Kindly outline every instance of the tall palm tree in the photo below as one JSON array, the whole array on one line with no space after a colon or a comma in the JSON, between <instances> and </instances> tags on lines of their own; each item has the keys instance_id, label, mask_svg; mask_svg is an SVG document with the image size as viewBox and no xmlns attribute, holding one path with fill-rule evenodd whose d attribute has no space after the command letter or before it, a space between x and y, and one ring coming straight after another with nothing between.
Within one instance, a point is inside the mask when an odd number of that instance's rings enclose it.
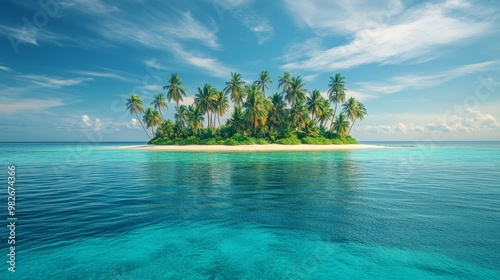
<instances>
[{"instance_id":1,"label":"tall palm tree","mask_svg":"<svg viewBox=\"0 0 500 280\"><path fill-rule=\"evenodd\" d=\"M185 98L186 94L186 89L182 86L182 82L178 75L176 73L172 73L168 81L169 84L163 87L163 90L167 90L167 94L168 102L171 102L173 99L177 106L178 106L179 102L184 100L183 99L183 95Z\"/></svg>"},{"instance_id":2,"label":"tall palm tree","mask_svg":"<svg viewBox=\"0 0 500 280\"><path fill-rule=\"evenodd\" d=\"M246 89L247 93L247 97L246 101L243 106L245 108L244 115L247 120L249 120L254 134L256 133L257 126L264 120L266 119L268 111L267 105L264 98L263 93L259 92L255 87L247 87Z\"/></svg>"},{"instance_id":3,"label":"tall palm tree","mask_svg":"<svg viewBox=\"0 0 500 280\"><path fill-rule=\"evenodd\" d=\"M231 72L231 77L230 81L226 82L226 86L223 91L226 93L230 93L230 97L233 102L234 102L235 106L236 107L241 105L245 96L245 83L242 79L242 78L241 74L235 72Z\"/></svg>"},{"instance_id":4,"label":"tall palm tree","mask_svg":"<svg viewBox=\"0 0 500 280\"><path fill-rule=\"evenodd\" d=\"M146 111L145 116L144 114L143 120L146 124L146 126L152 130L152 135L155 135L154 128L162 123L162 120L159 113L151 108L150 106Z\"/></svg>"},{"instance_id":5,"label":"tall palm tree","mask_svg":"<svg viewBox=\"0 0 500 280\"><path fill-rule=\"evenodd\" d=\"M234 110L232 116L228 121L229 125L230 125L234 128L237 133L243 133L245 129L246 126L245 117L241 107L237 106Z\"/></svg>"},{"instance_id":6,"label":"tall palm tree","mask_svg":"<svg viewBox=\"0 0 500 280\"><path fill-rule=\"evenodd\" d=\"M138 115L144 113L144 104L139 95L134 93L132 94L131 94L130 98L126 99L127 103L126 105L131 114L135 114L136 118L140 123L147 136L151 139L152 138L148 133L141 120Z\"/></svg>"},{"instance_id":7,"label":"tall palm tree","mask_svg":"<svg viewBox=\"0 0 500 280\"><path fill-rule=\"evenodd\" d=\"M334 109L330 108L330 104L329 101L323 98L320 103L320 107L321 115L318 115L319 123L320 121L320 126L323 128L325 128L328 121L332 119L333 115L333 110Z\"/></svg>"},{"instance_id":8,"label":"tall palm tree","mask_svg":"<svg viewBox=\"0 0 500 280\"><path fill-rule=\"evenodd\" d=\"M199 130L202 126L204 118L203 115L204 114L201 109L197 106L193 105L189 105L187 108L186 116L187 114L188 123L192 130L194 135L197 135Z\"/></svg>"},{"instance_id":9,"label":"tall palm tree","mask_svg":"<svg viewBox=\"0 0 500 280\"><path fill-rule=\"evenodd\" d=\"M185 131L184 129L186 124L187 116L187 108L185 105L181 105L176 107L176 113L174 117L175 117L176 123L179 123L180 126L182 131L183 135L185 135Z\"/></svg>"},{"instance_id":10,"label":"tall palm tree","mask_svg":"<svg viewBox=\"0 0 500 280\"><path fill-rule=\"evenodd\" d=\"M285 111L286 103L284 102L283 95L282 95L278 93L274 93L273 95L269 97L271 104L270 109L268 113L268 121L270 126L274 129L278 128L277 127L284 118L285 116Z\"/></svg>"},{"instance_id":11,"label":"tall palm tree","mask_svg":"<svg viewBox=\"0 0 500 280\"><path fill-rule=\"evenodd\" d=\"M158 111L162 119L164 119L163 114L162 116L161 110L164 108L168 108L168 104L164 97L163 93L157 93L155 96L153 101L150 105L154 106L154 109Z\"/></svg>"},{"instance_id":12,"label":"tall palm tree","mask_svg":"<svg viewBox=\"0 0 500 280\"><path fill-rule=\"evenodd\" d=\"M297 131L301 129L304 125L308 117L309 112L308 112L307 108L302 99L298 99L291 108L290 111L290 121L292 125Z\"/></svg>"},{"instance_id":13,"label":"tall palm tree","mask_svg":"<svg viewBox=\"0 0 500 280\"><path fill-rule=\"evenodd\" d=\"M306 98L306 93L307 91L303 82L300 76L296 76L298 77L292 77L290 80L290 87L288 92L287 92L285 97L287 101L291 102L291 106L293 107L293 106L296 102L300 100L304 101Z\"/></svg>"},{"instance_id":14,"label":"tall palm tree","mask_svg":"<svg viewBox=\"0 0 500 280\"><path fill-rule=\"evenodd\" d=\"M321 107L321 103L323 98L321 95L320 91L319 91L315 89L311 93L309 97L307 97L307 107L308 109L311 113L312 120L314 120L319 116L322 114Z\"/></svg>"},{"instance_id":15,"label":"tall palm tree","mask_svg":"<svg viewBox=\"0 0 500 280\"><path fill-rule=\"evenodd\" d=\"M259 86L262 93L265 98L265 89L268 89L268 84L272 84L272 81L269 75L268 71L262 71L259 76L259 79L253 83L258 86Z\"/></svg>"},{"instance_id":16,"label":"tall palm tree","mask_svg":"<svg viewBox=\"0 0 500 280\"><path fill-rule=\"evenodd\" d=\"M345 97L346 99L345 91L347 90L345 87L345 77L342 77L340 73L336 73L335 77L330 77L329 88L328 92L329 100L330 102L335 104L335 108L333 113L332 124L333 125L334 118L335 116L338 103L342 103L345 102Z\"/></svg>"},{"instance_id":17,"label":"tall palm tree","mask_svg":"<svg viewBox=\"0 0 500 280\"><path fill-rule=\"evenodd\" d=\"M230 108L229 101L227 95L227 93L221 91L217 91L217 93L215 99L216 110L214 111L217 113L217 117L219 128L221 127L220 121L220 117L222 117L225 113L229 111L229 106Z\"/></svg>"},{"instance_id":18,"label":"tall palm tree","mask_svg":"<svg viewBox=\"0 0 500 280\"><path fill-rule=\"evenodd\" d=\"M209 84L205 84L202 89L198 87L198 92L195 96L194 98L195 104L199 109L202 113L207 115L207 122L208 120L207 126L210 127L211 125L211 114L213 107L213 101L215 97L214 93L215 89Z\"/></svg>"},{"instance_id":19,"label":"tall palm tree","mask_svg":"<svg viewBox=\"0 0 500 280\"><path fill-rule=\"evenodd\" d=\"M336 133L340 136L343 137L347 135L349 130L350 124L345 114L344 113L340 113L339 116L337 116L333 124L333 128Z\"/></svg>"},{"instance_id":20,"label":"tall palm tree","mask_svg":"<svg viewBox=\"0 0 500 280\"><path fill-rule=\"evenodd\" d=\"M363 120L365 116L367 113L365 106L354 98L352 97L351 97L342 105L343 109L342 111L351 122L351 125L347 133L348 134L349 134L357 118L358 119Z\"/></svg>"},{"instance_id":21,"label":"tall palm tree","mask_svg":"<svg viewBox=\"0 0 500 280\"><path fill-rule=\"evenodd\" d=\"M283 76L278 78L278 89L282 87L282 91L281 93L284 97L288 91L290 87L291 74L289 72L285 71L283 72Z\"/></svg>"}]
</instances>

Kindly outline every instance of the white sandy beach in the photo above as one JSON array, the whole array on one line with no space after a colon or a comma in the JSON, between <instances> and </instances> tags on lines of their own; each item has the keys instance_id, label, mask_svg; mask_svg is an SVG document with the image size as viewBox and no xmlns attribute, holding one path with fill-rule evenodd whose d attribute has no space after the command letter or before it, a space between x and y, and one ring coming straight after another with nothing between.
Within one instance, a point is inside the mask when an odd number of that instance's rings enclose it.
<instances>
[{"instance_id":1,"label":"white sandy beach","mask_svg":"<svg viewBox=\"0 0 500 280\"><path fill-rule=\"evenodd\" d=\"M372 149L390 148L386 146L359 144L337 145L306 145L308 144L293 145L267 144L269 145L240 145L236 146L216 145L187 145L183 146L173 145L148 145L126 146L122 146L118 148L124 149L147 150L172 151L205 152L257 152L280 151L314 151L347 150Z\"/></svg>"}]
</instances>

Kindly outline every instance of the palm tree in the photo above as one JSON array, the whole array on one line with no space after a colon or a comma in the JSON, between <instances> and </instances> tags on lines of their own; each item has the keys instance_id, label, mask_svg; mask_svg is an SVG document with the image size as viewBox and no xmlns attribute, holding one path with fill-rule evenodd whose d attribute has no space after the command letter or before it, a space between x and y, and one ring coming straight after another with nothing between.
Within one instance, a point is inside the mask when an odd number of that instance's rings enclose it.
<instances>
[{"instance_id":1,"label":"palm tree","mask_svg":"<svg viewBox=\"0 0 500 280\"><path fill-rule=\"evenodd\" d=\"M268 89L268 84L271 84L272 82L272 81L269 75L268 71L262 71L259 76L259 79L253 83L258 86L259 86L262 93L265 98L265 89Z\"/></svg>"},{"instance_id":2,"label":"palm tree","mask_svg":"<svg viewBox=\"0 0 500 280\"><path fill-rule=\"evenodd\" d=\"M304 104L302 99L298 99L294 104L290 110L290 121L292 125L297 131L301 129L305 123L308 118L308 113L309 113L305 104Z\"/></svg>"},{"instance_id":3,"label":"palm tree","mask_svg":"<svg viewBox=\"0 0 500 280\"><path fill-rule=\"evenodd\" d=\"M202 126L203 121L204 119L202 110L197 106L193 105L189 105L187 109L186 116L187 114L188 123L193 131L193 135L197 135L199 130Z\"/></svg>"},{"instance_id":4,"label":"palm tree","mask_svg":"<svg viewBox=\"0 0 500 280\"><path fill-rule=\"evenodd\" d=\"M365 107L362 103L358 102L355 98L352 97L348 99L346 103L342 105L343 109L342 111L351 122L351 125L347 133L347 135L349 134L357 118L358 119L363 120L367 112Z\"/></svg>"},{"instance_id":5,"label":"palm tree","mask_svg":"<svg viewBox=\"0 0 500 280\"><path fill-rule=\"evenodd\" d=\"M320 123L320 127L324 128L326 127L326 123L332 118L333 114L333 109L331 108L330 107L329 101L324 98L320 101L320 107L321 115L318 115L318 119Z\"/></svg>"},{"instance_id":6,"label":"palm tree","mask_svg":"<svg viewBox=\"0 0 500 280\"><path fill-rule=\"evenodd\" d=\"M183 99L183 95L185 98L186 94L186 90L182 85L182 83L179 77L176 73L173 73L168 80L169 84L163 87L163 90L167 90L167 95L168 101L169 103L173 99L177 106L178 106L179 102L184 100Z\"/></svg>"},{"instance_id":7,"label":"palm tree","mask_svg":"<svg viewBox=\"0 0 500 280\"><path fill-rule=\"evenodd\" d=\"M152 138L148 133L141 120L138 115L144 113L144 104L139 95L138 95L134 93L132 94L131 94L130 98L126 99L127 103L126 105L131 114L135 114L136 118L140 123L143 129L147 135L150 139Z\"/></svg>"},{"instance_id":8,"label":"palm tree","mask_svg":"<svg viewBox=\"0 0 500 280\"><path fill-rule=\"evenodd\" d=\"M335 103L335 108L333 113L332 124L333 125L334 118L335 116L338 103L346 102L345 101L345 90L347 90L345 87L345 77L342 77L340 73L336 73L335 77L330 77L329 88L328 92L329 100L331 103Z\"/></svg>"},{"instance_id":9,"label":"palm tree","mask_svg":"<svg viewBox=\"0 0 500 280\"><path fill-rule=\"evenodd\" d=\"M203 88L204 89L202 89L198 87L198 92L195 96L194 100L196 105L203 114L207 113L207 119L208 121L207 126L210 127L211 125L211 116L210 114L213 108L213 101L215 97L214 93L215 89L209 84L205 84Z\"/></svg>"},{"instance_id":10,"label":"palm tree","mask_svg":"<svg viewBox=\"0 0 500 280\"><path fill-rule=\"evenodd\" d=\"M311 114L312 119L314 120L319 116L322 114L321 109L321 102L323 98L321 95L320 91L319 91L315 89L311 93L310 97L307 97L307 107Z\"/></svg>"},{"instance_id":11,"label":"palm tree","mask_svg":"<svg viewBox=\"0 0 500 280\"><path fill-rule=\"evenodd\" d=\"M242 108L238 106L239 107L235 107L232 116L228 121L229 125L230 125L234 128L237 133L243 133L245 129L246 126L244 113L242 112Z\"/></svg>"},{"instance_id":12,"label":"palm tree","mask_svg":"<svg viewBox=\"0 0 500 280\"><path fill-rule=\"evenodd\" d=\"M168 104L164 97L163 93L157 93L155 96L153 101L150 105L154 106L154 109L158 111L159 112L162 119L164 119L162 113L161 114L161 109L166 108L164 109L168 108Z\"/></svg>"},{"instance_id":13,"label":"palm tree","mask_svg":"<svg viewBox=\"0 0 500 280\"><path fill-rule=\"evenodd\" d=\"M245 108L244 115L246 119L250 121L250 124L253 130L253 132L255 135L258 124L264 120L267 116L268 111L263 93L259 92L255 87L247 87L246 89L247 93L247 97L246 101L243 106Z\"/></svg>"},{"instance_id":14,"label":"palm tree","mask_svg":"<svg viewBox=\"0 0 500 280\"><path fill-rule=\"evenodd\" d=\"M283 72L283 76L278 78L278 90L281 86L282 90L281 94L284 96L285 96L288 91L290 87L290 82L291 76L289 72L285 71Z\"/></svg>"},{"instance_id":15,"label":"palm tree","mask_svg":"<svg viewBox=\"0 0 500 280\"><path fill-rule=\"evenodd\" d=\"M217 93L215 97L215 104L217 116L219 128L221 127L220 121L220 117L222 117L225 113L229 111L229 106L230 108L229 101L227 95L227 93L221 91L217 91Z\"/></svg>"},{"instance_id":16,"label":"palm tree","mask_svg":"<svg viewBox=\"0 0 500 280\"><path fill-rule=\"evenodd\" d=\"M290 80L290 87L285 97L287 101L291 102L291 106L293 107L293 106L296 102L300 100L304 101L306 99L306 95L307 89L306 91L305 86L300 76L296 77L292 77Z\"/></svg>"},{"instance_id":17,"label":"palm tree","mask_svg":"<svg viewBox=\"0 0 500 280\"><path fill-rule=\"evenodd\" d=\"M226 82L226 86L223 91L226 93L231 93L230 97L233 102L234 102L235 106L236 107L241 105L245 96L245 83L242 79L242 78L241 74L231 72L231 77L230 81Z\"/></svg>"},{"instance_id":18,"label":"palm tree","mask_svg":"<svg viewBox=\"0 0 500 280\"><path fill-rule=\"evenodd\" d=\"M342 137L346 136L348 134L348 130L350 126L350 124L345 114L341 113L340 113L338 117L335 120L333 124L333 128L334 130L337 134L338 135Z\"/></svg>"},{"instance_id":19,"label":"palm tree","mask_svg":"<svg viewBox=\"0 0 500 280\"><path fill-rule=\"evenodd\" d=\"M154 127L159 126L162 122L162 120L159 113L151 108L149 107L146 111L145 116L144 114L143 120L146 124L146 126L152 130L152 135L155 135L154 128Z\"/></svg>"},{"instance_id":20,"label":"palm tree","mask_svg":"<svg viewBox=\"0 0 500 280\"><path fill-rule=\"evenodd\" d=\"M276 129L280 122L284 119L285 115L285 110L286 104L283 99L282 95L278 93L274 93L273 95L269 97L271 104L270 109L268 114L268 118L269 124L272 128Z\"/></svg>"},{"instance_id":21,"label":"palm tree","mask_svg":"<svg viewBox=\"0 0 500 280\"><path fill-rule=\"evenodd\" d=\"M181 105L176 107L176 113L174 117L175 117L176 123L179 123L180 126L182 131L183 135L185 135L185 130L184 130L187 117L187 108L185 105Z\"/></svg>"}]
</instances>

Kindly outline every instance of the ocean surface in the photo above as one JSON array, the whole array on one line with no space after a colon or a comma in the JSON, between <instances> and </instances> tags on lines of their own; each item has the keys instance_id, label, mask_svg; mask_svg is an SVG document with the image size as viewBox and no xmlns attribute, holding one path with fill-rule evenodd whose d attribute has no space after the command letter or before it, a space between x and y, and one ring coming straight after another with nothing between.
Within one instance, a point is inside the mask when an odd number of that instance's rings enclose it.
<instances>
[{"instance_id":1,"label":"ocean surface","mask_svg":"<svg viewBox=\"0 0 500 280\"><path fill-rule=\"evenodd\" d=\"M343 151L249 153L175 152L120 149L116 147L134 143L0 143L0 177L4 190L0 191L1 226L0 235L0 279L314 279L500 279L500 142L371 142L396 148ZM8 168L13 164L16 168L16 245L16 273L9 271L7 192Z\"/></svg>"}]
</instances>

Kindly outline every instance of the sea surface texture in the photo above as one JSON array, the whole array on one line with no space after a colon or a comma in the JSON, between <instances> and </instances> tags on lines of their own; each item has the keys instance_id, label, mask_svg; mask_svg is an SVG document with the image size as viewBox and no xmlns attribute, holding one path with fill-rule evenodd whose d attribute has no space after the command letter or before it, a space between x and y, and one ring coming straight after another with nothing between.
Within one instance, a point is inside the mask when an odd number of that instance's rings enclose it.
<instances>
[{"instance_id":1,"label":"sea surface texture","mask_svg":"<svg viewBox=\"0 0 500 280\"><path fill-rule=\"evenodd\" d=\"M0 143L1 175L4 190L0 191L2 220L0 244L0 279L386 279L500 279L500 142L389 143L396 148L343 151L250 153L190 152L175 152L117 149L121 144L87 144L69 143L47 144ZM16 273L8 271L7 169L11 165L16 166Z\"/></svg>"}]
</instances>

